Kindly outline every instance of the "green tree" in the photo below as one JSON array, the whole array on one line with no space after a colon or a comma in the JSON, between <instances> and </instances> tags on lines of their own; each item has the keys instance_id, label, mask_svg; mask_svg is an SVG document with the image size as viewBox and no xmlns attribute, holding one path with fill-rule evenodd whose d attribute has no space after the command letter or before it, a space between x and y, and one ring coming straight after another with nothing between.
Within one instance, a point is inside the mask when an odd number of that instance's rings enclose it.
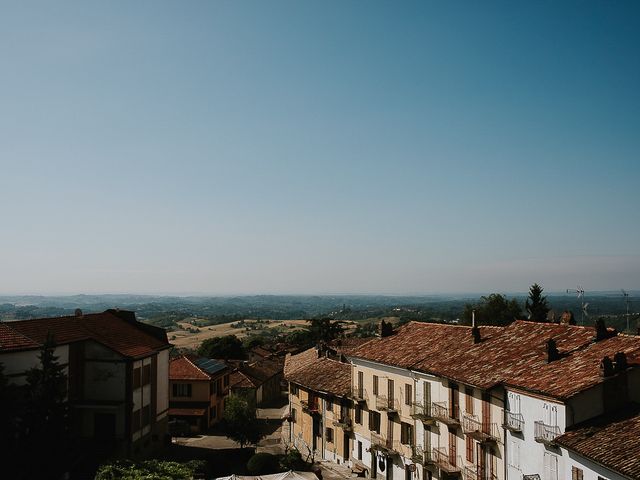
<instances>
[{"instance_id":1,"label":"green tree","mask_svg":"<svg viewBox=\"0 0 640 480\"><path fill-rule=\"evenodd\" d=\"M96 473L95 480L192 480L196 472L204 470L204 461L192 461L185 463L172 462L172 461L151 460L140 462L135 462L128 460L123 460L109 463L101 466Z\"/></svg>"},{"instance_id":2,"label":"green tree","mask_svg":"<svg viewBox=\"0 0 640 480\"><path fill-rule=\"evenodd\" d=\"M463 316L467 323L471 324L472 315L472 311L475 310L475 316L477 324L486 325L497 325L501 326L509 324L522 316L522 310L520 305L516 299L509 300L502 294L493 293L487 296L482 296L479 303L474 305L466 304Z\"/></svg>"},{"instance_id":3,"label":"green tree","mask_svg":"<svg viewBox=\"0 0 640 480\"><path fill-rule=\"evenodd\" d=\"M547 322L547 315L550 309L548 305L546 296L542 296L543 288L535 282L530 288L528 297L525 303L525 308L530 314L530 319L539 322Z\"/></svg>"},{"instance_id":4,"label":"green tree","mask_svg":"<svg viewBox=\"0 0 640 480\"><path fill-rule=\"evenodd\" d=\"M226 335L228 336L210 338L203 341L197 351L198 355L209 358L226 359L244 359L248 356L241 340L234 335Z\"/></svg>"},{"instance_id":5,"label":"green tree","mask_svg":"<svg viewBox=\"0 0 640 480\"><path fill-rule=\"evenodd\" d=\"M310 324L309 330L312 338L315 342L323 341L328 342L343 335L344 331L343 321L335 321L329 318L318 318L316 319L307 320Z\"/></svg>"},{"instance_id":6,"label":"green tree","mask_svg":"<svg viewBox=\"0 0 640 480\"><path fill-rule=\"evenodd\" d=\"M261 431L262 422L257 419L255 405L252 401L242 396L236 395L231 395L227 398L221 425L222 430L227 437L239 443L242 449L245 445L257 443L264 435Z\"/></svg>"}]
</instances>

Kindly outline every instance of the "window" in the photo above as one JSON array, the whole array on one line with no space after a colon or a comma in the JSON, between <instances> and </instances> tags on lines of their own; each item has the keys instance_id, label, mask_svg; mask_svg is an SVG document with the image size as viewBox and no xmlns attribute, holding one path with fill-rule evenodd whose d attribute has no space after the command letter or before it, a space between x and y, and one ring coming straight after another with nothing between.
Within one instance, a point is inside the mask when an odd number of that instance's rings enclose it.
<instances>
[{"instance_id":1,"label":"window","mask_svg":"<svg viewBox=\"0 0 640 480\"><path fill-rule=\"evenodd\" d=\"M379 376L375 375L373 377L373 395L378 395L378 377Z\"/></svg>"},{"instance_id":2,"label":"window","mask_svg":"<svg viewBox=\"0 0 640 480\"><path fill-rule=\"evenodd\" d=\"M210 386L210 390L211 394L216 394L218 393L217 384L215 381L211 381Z\"/></svg>"},{"instance_id":3,"label":"window","mask_svg":"<svg viewBox=\"0 0 640 480\"><path fill-rule=\"evenodd\" d=\"M293 422L296 422L297 416L297 410L294 408L292 408L291 411L291 418Z\"/></svg>"},{"instance_id":4,"label":"window","mask_svg":"<svg viewBox=\"0 0 640 480\"><path fill-rule=\"evenodd\" d=\"M412 385L410 384L405 384L405 404L407 405L411 405L412 403Z\"/></svg>"},{"instance_id":5,"label":"window","mask_svg":"<svg viewBox=\"0 0 640 480\"><path fill-rule=\"evenodd\" d=\"M325 437L327 442L333 443L333 428L331 428L327 427L325 430Z\"/></svg>"},{"instance_id":6,"label":"window","mask_svg":"<svg viewBox=\"0 0 640 480\"><path fill-rule=\"evenodd\" d=\"M401 422L401 443L407 445L413 445L413 426L410 424L403 422Z\"/></svg>"},{"instance_id":7,"label":"window","mask_svg":"<svg viewBox=\"0 0 640 480\"><path fill-rule=\"evenodd\" d=\"M583 480L583 470L574 466L572 468L572 480Z\"/></svg>"},{"instance_id":8,"label":"window","mask_svg":"<svg viewBox=\"0 0 640 480\"><path fill-rule=\"evenodd\" d=\"M291 394L295 396L298 396L299 392L299 390L298 386L294 384L290 384Z\"/></svg>"},{"instance_id":9,"label":"window","mask_svg":"<svg viewBox=\"0 0 640 480\"><path fill-rule=\"evenodd\" d=\"M217 379L216 382L216 391L218 392L222 392L222 381L221 379Z\"/></svg>"},{"instance_id":10,"label":"window","mask_svg":"<svg viewBox=\"0 0 640 480\"><path fill-rule=\"evenodd\" d=\"M450 409L449 414L450 418L459 419L459 388L457 384L451 383L450 386L450 398L449 407Z\"/></svg>"},{"instance_id":11,"label":"window","mask_svg":"<svg viewBox=\"0 0 640 480\"><path fill-rule=\"evenodd\" d=\"M150 422L150 408L148 405L142 408L141 418L142 426L143 427L148 426Z\"/></svg>"},{"instance_id":12,"label":"window","mask_svg":"<svg viewBox=\"0 0 640 480\"><path fill-rule=\"evenodd\" d=\"M475 462L474 461L474 454L473 456L474 451L473 438L467 435L466 438L466 460L471 463Z\"/></svg>"},{"instance_id":13,"label":"window","mask_svg":"<svg viewBox=\"0 0 640 480\"><path fill-rule=\"evenodd\" d=\"M511 442L511 455L509 455L509 465L515 468L520 468L520 442L512 439Z\"/></svg>"},{"instance_id":14,"label":"window","mask_svg":"<svg viewBox=\"0 0 640 480\"><path fill-rule=\"evenodd\" d=\"M223 379L223 383L224 387L228 387L229 385L229 375L225 375Z\"/></svg>"},{"instance_id":15,"label":"window","mask_svg":"<svg viewBox=\"0 0 640 480\"><path fill-rule=\"evenodd\" d=\"M174 383L172 387L172 392L174 397L191 397L192 391L192 385L190 384L179 384L181 383L176 384Z\"/></svg>"},{"instance_id":16,"label":"window","mask_svg":"<svg viewBox=\"0 0 640 480\"><path fill-rule=\"evenodd\" d=\"M361 441L358 441L357 444L357 456L358 460L362 460L362 450L363 450Z\"/></svg>"},{"instance_id":17,"label":"window","mask_svg":"<svg viewBox=\"0 0 640 480\"><path fill-rule=\"evenodd\" d=\"M150 383L151 375L151 365L144 365L142 369L142 385L146 385Z\"/></svg>"},{"instance_id":18,"label":"window","mask_svg":"<svg viewBox=\"0 0 640 480\"><path fill-rule=\"evenodd\" d=\"M558 457L555 455L548 452L544 452L544 476L543 480L558 480Z\"/></svg>"},{"instance_id":19,"label":"window","mask_svg":"<svg viewBox=\"0 0 640 480\"><path fill-rule=\"evenodd\" d=\"M217 417L217 406L213 406L211 412L211 417L212 419L216 419Z\"/></svg>"},{"instance_id":20,"label":"window","mask_svg":"<svg viewBox=\"0 0 640 480\"><path fill-rule=\"evenodd\" d=\"M133 369L133 389L138 389L141 385L141 369L138 367Z\"/></svg>"},{"instance_id":21,"label":"window","mask_svg":"<svg viewBox=\"0 0 640 480\"><path fill-rule=\"evenodd\" d=\"M132 429L134 432L140 430L141 416L141 410L137 410L133 412L132 419Z\"/></svg>"},{"instance_id":22,"label":"window","mask_svg":"<svg viewBox=\"0 0 640 480\"><path fill-rule=\"evenodd\" d=\"M450 430L449 435L449 463L454 466L457 466L457 441L456 434Z\"/></svg>"},{"instance_id":23,"label":"window","mask_svg":"<svg viewBox=\"0 0 640 480\"><path fill-rule=\"evenodd\" d=\"M369 411L369 430L371 431L375 431L376 433L380 433L380 417L381 419L380 413L373 411Z\"/></svg>"},{"instance_id":24,"label":"window","mask_svg":"<svg viewBox=\"0 0 640 480\"><path fill-rule=\"evenodd\" d=\"M362 411L360 406L359 405L355 405L354 409L355 411L355 421L356 423L361 425L362 423Z\"/></svg>"},{"instance_id":25,"label":"window","mask_svg":"<svg viewBox=\"0 0 640 480\"><path fill-rule=\"evenodd\" d=\"M473 389L468 387L466 388L465 389L465 397L466 403L465 407L468 414L473 415L474 411L473 400Z\"/></svg>"},{"instance_id":26,"label":"window","mask_svg":"<svg viewBox=\"0 0 640 480\"><path fill-rule=\"evenodd\" d=\"M332 401L331 399L326 399L325 402L326 411L330 412L331 411L332 411L333 406Z\"/></svg>"}]
</instances>

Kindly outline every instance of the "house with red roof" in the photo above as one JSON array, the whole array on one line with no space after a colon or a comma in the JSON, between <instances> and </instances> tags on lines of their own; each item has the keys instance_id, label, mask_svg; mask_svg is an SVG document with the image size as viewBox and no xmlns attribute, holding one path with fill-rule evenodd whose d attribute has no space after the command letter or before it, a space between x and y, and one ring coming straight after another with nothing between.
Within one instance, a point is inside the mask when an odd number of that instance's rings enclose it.
<instances>
[{"instance_id":1,"label":"house with red roof","mask_svg":"<svg viewBox=\"0 0 640 480\"><path fill-rule=\"evenodd\" d=\"M84 314L79 311L73 316L15 321L0 323L0 360L10 381L16 384L25 384L25 374L30 368L39 366L38 354L50 334L55 342L55 353L67 376L67 387L73 433L78 442L78 451L100 451L106 456L142 457L163 446L167 439L169 402L168 390L169 356L170 345L164 330L137 321L133 312L120 310L108 310L102 313Z\"/></svg>"},{"instance_id":2,"label":"house with red roof","mask_svg":"<svg viewBox=\"0 0 640 480\"><path fill-rule=\"evenodd\" d=\"M198 357L190 355L184 355L171 360L169 370L169 386L170 404L169 415L172 429L175 429L174 433L201 433L218 422L222 417L225 400L229 392L229 368L223 361Z\"/></svg>"}]
</instances>

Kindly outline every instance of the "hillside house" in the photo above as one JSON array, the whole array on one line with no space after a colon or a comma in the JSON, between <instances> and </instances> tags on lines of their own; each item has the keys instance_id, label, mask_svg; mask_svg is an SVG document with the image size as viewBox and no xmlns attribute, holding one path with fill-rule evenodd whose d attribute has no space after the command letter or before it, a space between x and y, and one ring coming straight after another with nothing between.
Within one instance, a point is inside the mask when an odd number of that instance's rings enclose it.
<instances>
[{"instance_id":1,"label":"hillside house","mask_svg":"<svg viewBox=\"0 0 640 480\"><path fill-rule=\"evenodd\" d=\"M171 360L169 371L169 386L170 404L169 415L172 425L176 425L176 433L202 433L212 426L219 422L223 415L225 399L229 394L230 368L222 361L190 356L181 356Z\"/></svg>"}]
</instances>

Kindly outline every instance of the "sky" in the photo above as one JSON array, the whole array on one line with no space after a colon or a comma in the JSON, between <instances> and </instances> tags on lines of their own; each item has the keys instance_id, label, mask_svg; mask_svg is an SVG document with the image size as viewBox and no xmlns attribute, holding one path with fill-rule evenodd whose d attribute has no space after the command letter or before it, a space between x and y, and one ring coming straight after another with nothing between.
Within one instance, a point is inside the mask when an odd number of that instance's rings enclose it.
<instances>
[{"instance_id":1,"label":"sky","mask_svg":"<svg viewBox=\"0 0 640 480\"><path fill-rule=\"evenodd\" d=\"M549 292L582 286L586 290L640 289L640 3L631 1L297 1L0 1L0 294L148 293L159 294L275 294L521 292L537 281Z\"/></svg>"}]
</instances>

